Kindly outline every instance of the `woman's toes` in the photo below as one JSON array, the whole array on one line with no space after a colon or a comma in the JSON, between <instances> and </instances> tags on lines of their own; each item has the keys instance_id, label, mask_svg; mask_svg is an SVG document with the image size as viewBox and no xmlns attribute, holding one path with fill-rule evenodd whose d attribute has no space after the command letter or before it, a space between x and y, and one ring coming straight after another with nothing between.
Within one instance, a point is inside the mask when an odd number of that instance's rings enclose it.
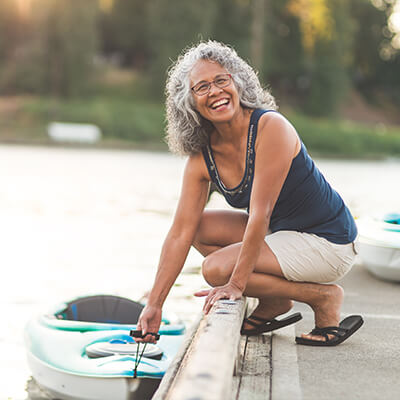
<instances>
[{"instance_id":1,"label":"woman's toes","mask_svg":"<svg viewBox=\"0 0 400 400\"><path fill-rule=\"evenodd\" d=\"M305 339L319 341L324 341L326 340L325 337L321 336L319 336L308 334L302 334L301 337Z\"/></svg>"}]
</instances>

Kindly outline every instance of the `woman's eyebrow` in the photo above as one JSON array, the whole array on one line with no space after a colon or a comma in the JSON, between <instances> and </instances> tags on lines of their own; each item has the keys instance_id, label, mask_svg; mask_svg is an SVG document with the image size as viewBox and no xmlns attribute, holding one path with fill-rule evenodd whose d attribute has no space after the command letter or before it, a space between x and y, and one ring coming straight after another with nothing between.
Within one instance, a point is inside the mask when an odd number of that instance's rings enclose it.
<instances>
[{"instance_id":1,"label":"woman's eyebrow","mask_svg":"<svg viewBox=\"0 0 400 400\"><path fill-rule=\"evenodd\" d=\"M202 82L206 83L210 82L206 80L202 80L198 82L193 85L196 85L200 83L204 83Z\"/></svg>"},{"instance_id":2,"label":"woman's eyebrow","mask_svg":"<svg viewBox=\"0 0 400 400\"><path fill-rule=\"evenodd\" d=\"M215 75L213 79L211 80L212 81L202 80L194 84L194 86L198 84L203 82L207 83L211 82L217 78L217 77L223 75L227 75L224 73L220 73L216 75Z\"/></svg>"}]
</instances>

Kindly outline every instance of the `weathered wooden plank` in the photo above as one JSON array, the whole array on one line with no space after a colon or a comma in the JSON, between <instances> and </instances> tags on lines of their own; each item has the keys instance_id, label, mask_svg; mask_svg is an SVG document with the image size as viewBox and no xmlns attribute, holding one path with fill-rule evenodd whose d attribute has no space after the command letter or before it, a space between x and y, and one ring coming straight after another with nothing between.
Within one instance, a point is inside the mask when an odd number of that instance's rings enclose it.
<instances>
[{"instance_id":1,"label":"weathered wooden plank","mask_svg":"<svg viewBox=\"0 0 400 400\"><path fill-rule=\"evenodd\" d=\"M239 347L239 352L236 363L236 367L234 373L232 384L232 397L231 395L232 400L237 400L241 378L242 377L243 363L245 355L245 351L247 342L247 337L242 335L240 340Z\"/></svg>"},{"instance_id":2,"label":"weathered wooden plank","mask_svg":"<svg viewBox=\"0 0 400 400\"><path fill-rule=\"evenodd\" d=\"M185 337L182 344L161 381L159 386L152 398L152 400L163 400L166 396L180 367L182 362L186 355L187 351L190 346L192 342L196 332L204 315L200 314L190 328L186 331Z\"/></svg>"},{"instance_id":3,"label":"weathered wooden plank","mask_svg":"<svg viewBox=\"0 0 400 400\"><path fill-rule=\"evenodd\" d=\"M225 300L218 301L208 315L203 317L194 336L185 353L178 368L175 373L175 377L169 385L167 392L161 396L156 393L156 400L218 400L231 399L231 390L233 378L233 374L240 338L240 330L245 310L245 300L243 299L233 302Z\"/></svg>"},{"instance_id":4,"label":"weathered wooden plank","mask_svg":"<svg viewBox=\"0 0 400 400\"><path fill-rule=\"evenodd\" d=\"M246 345L238 393L237 400L266 400L270 398L271 359L271 334L265 334L263 335L249 337Z\"/></svg>"},{"instance_id":5,"label":"weathered wooden plank","mask_svg":"<svg viewBox=\"0 0 400 400\"><path fill-rule=\"evenodd\" d=\"M300 383L298 367L297 348L294 340L295 334L295 330L294 325L290 325L274 333L272 337L272 344L273 348L272 355L272 377L271 400L302 400L302 393Z\"/></svg>"}]
</instances>

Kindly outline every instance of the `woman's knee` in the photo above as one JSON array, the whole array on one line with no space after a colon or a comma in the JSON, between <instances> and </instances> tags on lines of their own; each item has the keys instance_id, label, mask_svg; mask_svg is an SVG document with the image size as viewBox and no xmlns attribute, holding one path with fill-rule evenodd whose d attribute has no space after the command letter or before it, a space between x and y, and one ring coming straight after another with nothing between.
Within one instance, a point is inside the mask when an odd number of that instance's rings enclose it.
<instances>
[{"instance_id":1,"label":"woman's knee","mask_svg":"<svg viewBox=\"0 0 400 400\"><path fill-rule=\"evenodd\" d=\"M208 241L208 226L209 226L212 219L212 217L209 210L204 210L193 242L194 247L198 249L198 247Z\"/></svg>"},{"instance_id":2,"label":"woman's knee","mask_svg":"<svg viewBox=\"0 0 400 400\"><path fill-rule=\"evenodd\" d=\"M212 286L220 286L226 284L229 280L231 273L231 267L224 265L221 261L220 257L219 257L213 253L204 258L202 266L202 273L205 280Z\"/></svg>"},{"instance_id":3,"label":"woman's knee","mask_svg":"<svg viewBox=\"0 0 400 400\"><path fill-rule=\"evenodd\" d=\"M245 212L228 210L214 210L206 209L203 212L193 243L196 248L205 246L203 244L223 247L233 243L241 242L243 237L248 217Z\"/></svg>"}]
</instances>

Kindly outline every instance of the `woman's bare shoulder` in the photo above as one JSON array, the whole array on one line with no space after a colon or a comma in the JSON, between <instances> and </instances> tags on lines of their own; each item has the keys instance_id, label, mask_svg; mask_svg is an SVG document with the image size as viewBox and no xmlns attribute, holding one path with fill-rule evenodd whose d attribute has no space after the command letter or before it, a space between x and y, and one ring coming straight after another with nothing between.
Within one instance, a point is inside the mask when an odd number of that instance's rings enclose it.
<instances>
[{"instance_id":1,"label":"woman's bare shoulder","mask_svg":"<svg viewBox=\"0 0 400 400\"><path fill-rule=\"evenodd\" d=\"M185 169L187 173L189 173L194 176L201 180L205 180L209 181L210 179L205 160L204 161L203 153L199 152L189 156L186 162L186 166Z\"/></svg>"},{"instance_id":2,"label":"woman's bare shoulder","mask_svg":"<svg viewBox=\"0 0 400 400\"><path fill-rule=\"evenodd\" d=\"M299 137L295 128L286 117L279 113L275 112L269 112L263 114L260 118L259 122L257 140L257 147L262 142L272 143L278 145L286 146L292 144L295 148L295 153L297 153L301 145Z\"/></svg>"}]
</instances>

